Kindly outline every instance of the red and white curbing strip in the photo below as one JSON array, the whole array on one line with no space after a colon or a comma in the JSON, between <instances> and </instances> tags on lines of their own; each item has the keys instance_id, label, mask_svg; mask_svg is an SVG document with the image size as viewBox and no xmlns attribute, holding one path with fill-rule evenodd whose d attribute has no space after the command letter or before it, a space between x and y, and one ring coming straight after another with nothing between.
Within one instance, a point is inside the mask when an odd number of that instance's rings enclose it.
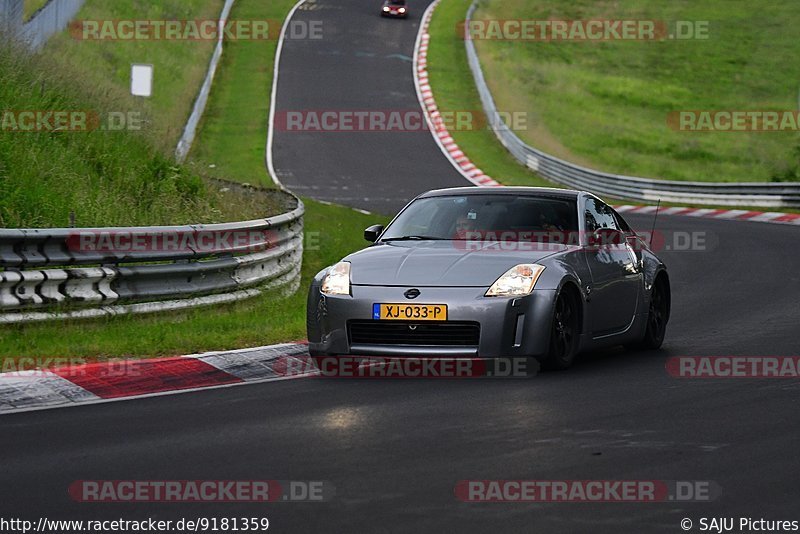
<instances>
[{"instance_id":1,"label":"red and white curbing strip","mask_svg":"<svg viewBox=\"0 0 800 534\"><path fill-rule=\"evenodd\" d=\"M791 214L776 212L768 212L744 210L713 209L707 208L674 207L665 207L658 210L659 215L687 216L692 217L771 223L776 224L784 224L800 226L800 214ZM657 206L645 206L621 205L614 208L621 213L635 213L642 214L655 213Z\"/></svg>"},{"instance_id":2,"label":"red and white curbing strip","mask_svg":"<svg viewBox=\"0 0 800 534\"><path fill-rule=\"evenodd\" d=\"M0 414L39 410L171 394L254 383L312 376L317 373L286 373L287 365L295 369L315 369L310 363L306 344L287 343L276 345L229 351L221 351L178 357L137 360L123 360L82 364L43 370L31 370L0 374Z\"/></svg>"},{"instance_id":3,"label":"red and white curbing strip","mask_svg":"<svg viewBox=\"0 0 800 534\"><path fill-rule=\"evenodd\" d=\"M418 98L425 112L427 121L433 136L438 145L454 166L468 181L478 186L500 186L501 184L476 167L458 147L443 121L430 85L427 69L427 55L430 37L428 30L433 11L438 4L440 0L435 0L427 9L423 15L415 48L414 59L414 75Z\"/></svg>"},{"instance_id":4,"label":"red and white curbing strip","mask_svg":"<svg viewBox=\"0 0 800 534\"><path fill-rule=\"evenodd\" d=\"M469 181L475 185L483 187L490 186L502 186L499 182L487 175L470 160L459 147L443 123L429 80L427 65L427 56L430 39L429 26L434 11L441 0L434 0L423 15L415 49L414 66L415 85L420 103L425 112L430 129L435 140L445 155L459 172ZM800 225L800 214L795 214L742 210L728 210L682 207L668 207L659 209L659 215L673 215L780 224ZM623 205L615 207L619 212L640 213L650 213L656 211L656 206L645 206Z\"/></svg>"}]
</instances>

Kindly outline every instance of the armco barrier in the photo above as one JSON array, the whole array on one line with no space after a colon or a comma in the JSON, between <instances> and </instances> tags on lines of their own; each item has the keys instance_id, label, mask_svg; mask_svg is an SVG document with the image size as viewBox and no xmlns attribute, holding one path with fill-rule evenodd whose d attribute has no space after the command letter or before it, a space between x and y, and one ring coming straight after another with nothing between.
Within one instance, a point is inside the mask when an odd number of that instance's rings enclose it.
<instances>
[{"instance_id":1,"label":"armco barrier","mask_svg":"<svg viewBox=\"0 0 800 534\"><path fill-rule=\"evenodd\" d=\"M24 0L0 0L0 39L9 36L16 38L21 34L24 14Z\"/></svg>"},{"instance_id":2,"label":"armco barrier","mask_svg":"<svg viewBox=\"0 0 800 534\"><path fill-rule=\"evenodd\" d=\"M181 137L176 147L175 158L179 163L183 163L186 159L196 136L197 129L204 113L210 93L213 80L223 52L223 40L224 34L221 30L202 85L194 103L192 111L188 119ZM228 19L235 0L226 0L221 11L218 22L220 28L224 25L224 21Z\"/></svg>"},{"instance_id":3,"label":"armco barrier","mask_svg":"<svg viewBox=\"0 0 800 534\"><path fill-rule=\"evenodd\" d=\"M696 182L658 180L607 173L579 166L545 153L526 144L502 121L492 121L498 123L494 128L494 132L505 147L520 163L553 182L577 189L589 191L605 196L648 202L660 200L664 202L734 206L752 206L800 208L800 183L740 183ZM484 111L488 117L499 117L494 99L487 85L473 40L465 39L467 57L480 97ZM478 3L473 1L467 14L467 24L471 20Z\"/></svg>"},{"instance_id":4,"label":"armco barrier","mask_svg":"<svg viewBox=\"0 0 800 534\"><path fill-rule=\"evenodd\" d=\"M22 32L22 36L32 49L37 50L43 46L51 36L66 28L71 20L78 12L86 0L51 0L27 22L23 25Z\"/></svg>"},{"instance_id":5,"label":"armco barrier","mask_svg":"<svg viewBox=\"0 0 800 534\"><path fill-rule=\"evenodd\" d=\"M275 192L286 197L297 207L286 213L268 218L242 222L202 225L112 228L0 229L0 323L22 322L71 316L78 317L172 309L249 297L258 293L251 288L266 287L294 291L298 286L302 261L304 207L301 201L286 192ZM95 251L80 245L80 236L123 235L130 244L136 236L144 246L115 250L105 247ZM146 243L186 243L190 246L152 247ZM203 241L215 243L212 247L202 248L195 245ZM237 242L229 236L248 236ZM88 308L99 308L88 314ZM216 298L197 298L211 295Z\"/></svg>"},{"instance_id":6,"label":"armco barrier","mask_svg":"<svg viewBox=\"0 0 800 534\"><path fill-rule=\"evenodd\" d=\"M49 0L42 8L37 11L29 21L23 21L24 0L0 0L0 33L24 41L31 50L39 50L51 36L61 31L68 26L70 21L79 11L86 0Z\"/></svg>"}]
</instances>

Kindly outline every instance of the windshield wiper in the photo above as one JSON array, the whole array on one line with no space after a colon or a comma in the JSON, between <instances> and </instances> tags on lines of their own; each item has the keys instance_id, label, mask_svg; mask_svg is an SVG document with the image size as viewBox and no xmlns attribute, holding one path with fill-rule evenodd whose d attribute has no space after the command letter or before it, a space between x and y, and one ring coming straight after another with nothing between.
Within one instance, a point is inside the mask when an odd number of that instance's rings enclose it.
<instances>
[{"instance_id":1,"label":"windshield wiper","mask_svg":"<svg viewBox=\"0 0 800 534\"><path fill-rule=\"evenodd\" d=\"M449 240L446 238L433 236L417 235L405 235L407 236L392 237L381 239L382 242L397 241L422 240Z\"/></svg>"}]
</instances>

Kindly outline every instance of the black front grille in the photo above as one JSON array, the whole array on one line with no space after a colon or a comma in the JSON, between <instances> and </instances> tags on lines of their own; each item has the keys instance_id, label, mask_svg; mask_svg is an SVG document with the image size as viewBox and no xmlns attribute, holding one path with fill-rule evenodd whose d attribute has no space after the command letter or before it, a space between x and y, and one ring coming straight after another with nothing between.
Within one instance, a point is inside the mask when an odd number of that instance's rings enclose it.
<instances>
[{"instance_id":1,"label":"black front grille","mask_svg":"<svg viewBox=\"0 0 800 534\"><path fill-rule=\"evenodd\" d=\"M479 346L480 324L473 322L420 322L398 321L374 321L349 321L348 326L348 333L351 344L392 345L397 345L466 346Z\"/></svg>"}]
</instances>

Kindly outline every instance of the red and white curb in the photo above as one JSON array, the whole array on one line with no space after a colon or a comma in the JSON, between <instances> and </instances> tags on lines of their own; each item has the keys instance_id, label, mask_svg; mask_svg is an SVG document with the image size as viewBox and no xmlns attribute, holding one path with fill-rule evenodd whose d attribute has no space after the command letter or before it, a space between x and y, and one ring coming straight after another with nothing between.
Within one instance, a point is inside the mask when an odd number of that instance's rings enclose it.
<instances>
[{"instance_id":1,"label":"red and white curb","mask_svg":"<svg viewBox=\"0 0 800 534\"><path fill-rule=\"evenodd\" d=\"M500 186L501 184L483 172L473 163L469 159L458 146L445 125L435 100L429 81L427 69L427 55L430 37L428 30L433 11L438 4L440 0L435 0L427 9L423 15L414 51L414 79L419 101L425 113L430 130L436 142L442 151L455 167L468 181L478 186Z\"/></svg>"},{"instance_id":2,"label":"red and white curb","mask_svg":"<svg viewBox=\"0 0 800 534\"><path fill-rule=\"evenodd\" d=\"M674 207L663 207L658 209L659 215L687 216L692 217L742 221L761 222L777 224L784 224L800 226L800 214L791 214L775 212L767 212L744 210L712 209L708 208ZM614 207L619 213L633 213L644 214L655 213L657 206L645 206L623 205Z\"/></svg>"},{"instance_id":3,"label":"red and white curb","mask_svg":"<svg viewBox=\"0 0 800 534\"><path fill-rule=\"evenodd\" d=\"M30 370L0 374L0 414L12 413L82 405L179 393L254 383L315 376L314 371L303 374L287 371L287 369L313 369L306 344L287 343L276 345L229 351L219 351L193 355L166 358L88 363L41 370Z\"/></svg>"},{"instance_id":4,"label":"red and white curb","mask_svg":"<svg viewBox=\"0 0 800 534\"><path fill-rule=\"evenodd\" d=\"M428 124L435 140L444 154L458 171L470 182L481 187L503 185L487 175L470 160L457 144L444 124L431 87L427 67L427 56L430 40L429 28L433 12L441 0L436 0L429 5L422 18L414 53L414 78L419 102L425 113ZM683 207L669 207L659 209L659 215L672 215L780 224L800 225L800 214L790 214L778 212L769 212L742 210L729 210ZM643 214L655 212L657 206L644 206L625 205L616 207L617 211Z\"/></svg>"}]
</instances>

